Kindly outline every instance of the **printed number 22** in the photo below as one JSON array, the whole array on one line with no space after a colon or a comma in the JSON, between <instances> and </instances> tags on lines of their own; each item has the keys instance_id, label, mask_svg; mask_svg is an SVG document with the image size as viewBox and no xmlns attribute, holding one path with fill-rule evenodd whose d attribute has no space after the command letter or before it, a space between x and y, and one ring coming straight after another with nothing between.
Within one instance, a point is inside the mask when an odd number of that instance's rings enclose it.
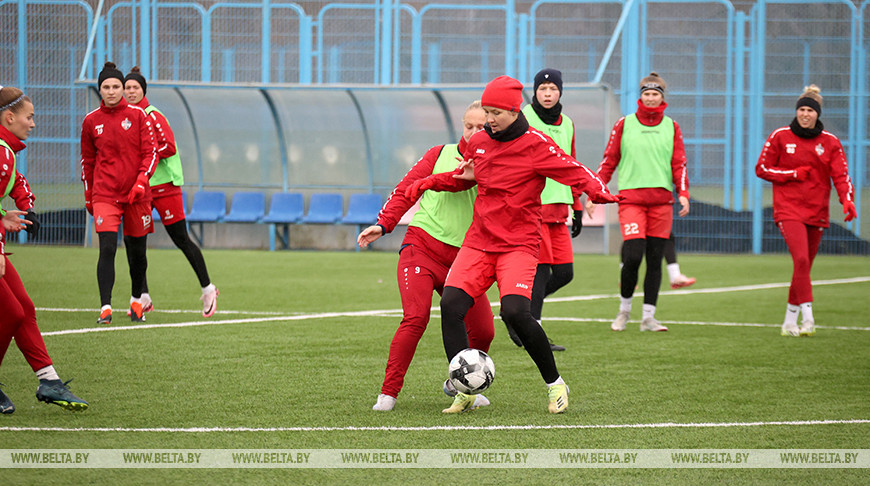
<instances>
[{"instance_id":1,"label":"printed number 22","mask_svg":"<svg viewBox=\"0 0 870 486\"><path fill-rule=\"evenodd\" d=\"M636 223L626 223L628 224L624 224L624 235L638 234L639 232L638 224Z\"/></svg>"}]
</instances>

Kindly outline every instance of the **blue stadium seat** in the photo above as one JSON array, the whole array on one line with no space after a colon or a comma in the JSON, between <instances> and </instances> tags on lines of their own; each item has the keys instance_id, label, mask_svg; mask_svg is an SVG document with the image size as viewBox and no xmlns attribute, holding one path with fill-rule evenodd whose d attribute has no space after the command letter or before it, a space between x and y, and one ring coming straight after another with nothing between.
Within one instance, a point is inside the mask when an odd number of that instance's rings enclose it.
<instances>
[{"instance_id":1,"label":"blue stadium seat","mask_svg":"<svg viewBox=\"0 0 870 486\"><path fill-rule=\"evenodd\" d=\"M275 242L276 238L280 239L285 249L289 247L289 225L300 222L304 213L304 196L300 193L274 193L271 198L269 213L263 218L263 222L269 224L270 251L275 251ZM279 224L282 230L279 234L278 230Z\"/></svg>"},{"instance_id":2,"label":"blue stadium seat","mask_svg":"<svg viewBox=\"0 0 870 486\"><path fill-rule=\"evenodd\" d=\"M238 192L233 195L231 207L229 212L224 219L225 222L257 223L265 216L265 194L258 192Z\"/></svg>"},{"instance_id":3,"label":"blue stadium seat","mask_svg":"<svg viewBox=\"0 0 870 486\"><path fill-rule=\"evenodd\" d=\"M333 224L337 223L341 220L343 213L343 198L341 194L335 193L316 193L311 195L309 202L309 208L307 214L302 218L302 223L329 224Z\"/></svg>"},{"instance_id":4,"label":"blue stadium seat","mask_svg":"<svg viewBox=\"0 0 870 486\"><path fill-rule=\"evenodd\" d=\"M217 222L222 220L226 213L226 198L224 192L208 191L199 191L194 194L192 210L186 215L189 222Z\"/></svg>"},{"instance_id":5,"label":"blue stadium seat","mask_svg":"<svg viewBox=\"0 0 870 486\"><path fill-rule=\"evenodd\" d=\"M206 191L199 191L194 194L192 207L186 218L189 223L198 223L199 232L198 233L191 227L191 234L200 246L203 246L202 236L203 232L203 223L210 222L218 222L222 220L226 213L226 198L224 192Z\"/></svg>"},{"instance_id":6,"label":"blue stadium seat","mask_svg":"<svg viewBox=\"0 0 870 486\"><path fill-rule=\"evenodd\" d=\"M368 225L376 223L378 214L383 204L380 194L353 194L350 196L348 208L346 215L342 218L341 223L347 224Z\"/></svg>"},{"instance_id":7,"label":"blue stadium seat","mask_svg":"<svg viewBox=\"0 0 870 486\"><path fill-rule=\"evenodd\" d=\"M277 223L290 224L299 222L302 218L304 213L304 196L300 193L276 193L272 195L269 213L263 219L263 223Z\"/></svg>"}]
</instances>

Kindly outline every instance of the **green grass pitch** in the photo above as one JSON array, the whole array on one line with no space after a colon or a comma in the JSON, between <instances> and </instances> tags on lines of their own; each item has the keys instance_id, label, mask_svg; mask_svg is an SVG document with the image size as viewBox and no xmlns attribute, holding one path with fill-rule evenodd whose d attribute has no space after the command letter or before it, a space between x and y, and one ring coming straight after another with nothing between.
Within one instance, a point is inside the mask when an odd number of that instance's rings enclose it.
<instances>
[{"instance_id":1,"label":"green grass pitch","mask_svg":"<svg viewBox=\"0 0 870 486\"><path fill-rule=\"evenodd\" d=\"M811 338L786 338L779 335L788 289L792 263L787 255L679 255L684 272L699 279L695 286L674 293L664 286L656 316L671 328L667 333L638 333L641 302L637 297L627 332L613 333L608 327L617 310L617 256L576 255L574 280L544 306L544 325L549 335L568 350L555 356L561 373L571 388L570 407L564 415L548 415L545 386L527 354L512 344L498 318L491 353L498 373L487 394L493 405L470 413L446 416L439 412L451 402L439 390L446 370L437 309L420 345L393 413L375 413L371 409L381 386L390 341L402 314L395 280L397 255L391 252L309 252L203 251L213 280L221 292L215 317L201 318L198 282L178 250L149 250L149 283L156 310L146 316L150 328L65 334L61 331L97 328L96 249L9 245L10 256L37 307L38 320L57 370L74 392L90 402L90 409L78 415L35 401L36 378L13 342L0 369L0 381L18 408L12 416L0 415L0 441L3 449L589 449L870 449L870 423L755 425L750 423L870 419L870 258L819 255L813 270L814 289L817 335ZM257 484L326 484L395 483L442 484L459 480L482 484L700 484L719 483L864 484L867 472L843 469L527 469L523 470L379 469L13 469L0 471L2 484L66 483L71 484L191 484L210 482ZM124 250L118 249L113 326L134 327L124 313L130 288ZM747 424L728 426L598 427L630 424ZM173 323L206 324L176 327L158 326ZM547 425L591 426L554 429ZM502 426L532 426L521 431Z\"/></svg>"}]
</instances>

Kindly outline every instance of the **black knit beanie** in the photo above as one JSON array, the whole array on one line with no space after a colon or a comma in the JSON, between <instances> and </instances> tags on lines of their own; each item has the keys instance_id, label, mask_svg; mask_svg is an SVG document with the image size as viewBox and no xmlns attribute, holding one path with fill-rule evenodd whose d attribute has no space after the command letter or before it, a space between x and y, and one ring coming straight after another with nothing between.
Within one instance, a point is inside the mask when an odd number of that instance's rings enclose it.
<instances>
[{"instance_id":1,"label":"black knit beanie","mask_svg":"<svg viewBox=\"0 0 870 486\"><path fill-rule=\"evenodd\" d=\"M551 82L555 84L560 92L560 94L563 90L562 73L558 70L550 68L546 68L536 73L534 80L534 91L536 92L540 85L546 82Z\"/></svg>"},{"instance_id":2,"label":"black knit beanie","mask_svg":"<svg viewBox=\"0 0 870 486\"><path fill-rule=\"evenodd\" d=\"M133 80L139 83L142 89L144 96L147 91L147 83L138 66L134 66L124 79L124 83L126 86L126 81Z\"/></svg>"},{"instance_id":3,"label":"black knit beanie","mask_svg":"<svg viewBox=\"0 0 870 486\"><path fill-rule=\"evenodd\" d=\"M112 78L117 78L120 82L123 87L124 81L124 76L122 72L117 69L116 65L112 62L106 62L102 70L99 75L98 82L98 89L102 84L106 80Z\"/></svg>"},{"instance_id":4,"label":"black knit beanie","mask_svg":"<svg viewBox=\"0 0 870 486\"><path fill-rule=\"evenodd\" d=\"M820 117L822 112L821 108L821 104L816 100L808 96L803 96L797 101L795 109L805 106L809 107L817 112Z\"/></svg>"}]
</instances>

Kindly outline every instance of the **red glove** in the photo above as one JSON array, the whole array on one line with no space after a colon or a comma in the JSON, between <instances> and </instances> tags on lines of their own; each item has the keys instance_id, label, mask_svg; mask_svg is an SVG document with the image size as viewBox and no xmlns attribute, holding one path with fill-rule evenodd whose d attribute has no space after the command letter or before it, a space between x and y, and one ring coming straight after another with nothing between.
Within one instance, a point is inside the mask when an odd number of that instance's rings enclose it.
<instances>
[{"instance_id":1,"label":"red glove","mask_svg":"<svg viewBox=\"0 0 870 486\"><path fill-rule=\"evenodd\" d=\"M90 190L86 190L84 194L85 202L85 207L88 213L93 216L93 212L92 193Z\"/></svg>"},{"instance_id":2,"label":"red glove","mask_svg":"<svg viewBox=\"0 0 870 486\"><path fill-rule=\"evenodd\" d=\"M129 194L128 199L128 203L132 204L135 201L140 200L144 195L149 184L149 180L148 176L144 173L140 173Z\"/></svg>"},{"instance_id":3,"label":"red glove","mask_svg":"<svg viewBox=\"0 0 870 486\"><path fill-rule=\"evenodd\" d=\"M856 218L857 214L856 208L854 202L847 200L843 205L844 214L845 216L844 221L848 222Z\"/></svg>"},{"instance_id":4,"label":"red glove","mask_svg":"<svg viewBox=\"0 0 870 486\"><path fill-rule=\"evenodd\" d=\"M422 193L434 186L434 182L428 178L419 179L413 183L406 189L405 193L405 197L410 200L415 201L421 197Z\"/></svg>"},{"instance_id":5,"label":"red glove","mask_svg":"<svg viewBox=\"0 0 870 486\"><path fill-rule=\"evenodd\" d=\"M811 170L811 166L800 166L795 169L795 177L797 181L803 181L807 179Z\"/></svg>"},{"instance_id":6,"label":"red glove","mask_svg":"<svg viewBox=\"0 0 870 486\"><path fill-rule=\"evenodd\" d=\"M596 204L618 203L625 198L621 195L615 195L610 193L604 192L597 192L595 193L587 193L589 200Z\"/></svg>"}]
</instances>

